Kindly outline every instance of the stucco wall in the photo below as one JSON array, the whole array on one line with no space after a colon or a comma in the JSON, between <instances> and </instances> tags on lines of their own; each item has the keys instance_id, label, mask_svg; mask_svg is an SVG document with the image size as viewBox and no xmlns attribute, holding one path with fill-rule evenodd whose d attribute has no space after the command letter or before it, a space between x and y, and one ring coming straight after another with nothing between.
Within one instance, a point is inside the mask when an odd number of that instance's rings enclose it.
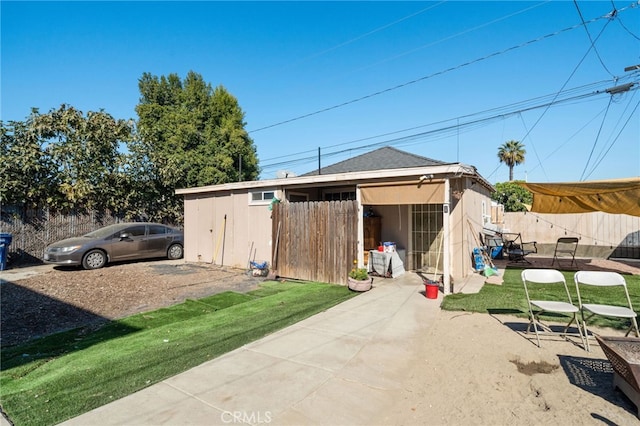
<instances>
[{"instance_id":1,"label":"stucco wall","mask_svg":"<svg viewBox=\"0 0 640 426\"><path fill-rule=\"evenodd\" d=\"M246 268L250 259L258 262L271 261L271 213L268 208L268 203L250 204L248 192L239 191L218 193L214 196L210 194L197 196L193 195L185 195L185 261L204 262L242 268Z\"/></svg>"},{"instance_id":2,"label":"stucco wall","mask_svg":"<svg viewBox=\"0 0 640 426\"><path fill-rule=\"evenodd\" d=\"M490 215L491 200L489 190L478 184L471 184L470 179L460 179L451 183L451 234L450 238L451 246L451 257L452 273L454 280L463 278L473 272L473 260L472 256L473 248L477 246L474 235L478 237L482 231L484 222Z\"/></svg>"}]
</instances>

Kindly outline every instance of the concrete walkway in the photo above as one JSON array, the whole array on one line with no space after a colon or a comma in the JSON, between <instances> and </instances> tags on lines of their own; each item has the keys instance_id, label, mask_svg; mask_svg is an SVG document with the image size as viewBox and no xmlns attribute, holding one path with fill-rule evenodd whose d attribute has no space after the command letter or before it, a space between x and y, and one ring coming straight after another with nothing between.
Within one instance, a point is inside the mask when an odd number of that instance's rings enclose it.
<instances>
[{"instance_id":1,"label":"concrete walkway","mask_svg":"<svg viewBox=\"0 0 640 426\"><path fill-rule=\"evenodd\" d=\"M438 315L442 294L436 299L426 299L421 278L413 273L407 273L395 279L375 278L373 289L317 315L143 390L65 422L64 425L181 425L276 424L280 425L309 424L325 425L346 424L376 424L402 388L402 383L410 374L420 356L412 341L417 334L425 333Z\"/></svg>"}]
</instances>

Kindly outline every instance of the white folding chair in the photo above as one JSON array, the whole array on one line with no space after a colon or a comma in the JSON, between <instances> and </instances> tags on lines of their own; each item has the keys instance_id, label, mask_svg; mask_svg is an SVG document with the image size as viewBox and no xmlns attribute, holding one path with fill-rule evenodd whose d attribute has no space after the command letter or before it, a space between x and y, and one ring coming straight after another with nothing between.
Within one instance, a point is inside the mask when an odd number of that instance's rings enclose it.
<instances>
[{"instance_id":1,"label":"white folding chair","mask_svg":"<svg viewBox=\"0 0 640 426\"><path fill-rule=\"evenodd\" d=\"M529 323L527 329L527 335L533 326L536 337L538 346L540 347L540 335L559 335L567 339L569 327L575 322L578 333L584 346L585 342L577 316L579 308L573 304L567 285L566 281L562 273L554 269L526 269L521 272L521 277L524 287L529 310ZM531 300L529 286L561 284L565 287L566 300ZM543 313L552 313L557 314L570 315L571 319L562 332L553 331L550 325L541 322L540 317Z\"/></svg>"},{"instance_id":2,"label":"white folding chair","mask_svg":"<svg viewBox=\"0 0 640 426\"><path fill-rule=\"evenodd\" d=\"M636 337L640 337L636 317L637 315L633 308L624 277L619 273L607 271L578 271L574 275L578 300L582 321L582 325L585 337L587 350L590 350L588 341L589 337L587 326L587 321L595 315L618 318L626 318L630 320L631 324L625 336L628 336L632 329L635 331ZM623 288L626 299L627 306L623 306L589 303L583 303L584 291L581 295L581 288L585 286L591 286L608 287L619 286Z\"/></svg>"}]
</instances>

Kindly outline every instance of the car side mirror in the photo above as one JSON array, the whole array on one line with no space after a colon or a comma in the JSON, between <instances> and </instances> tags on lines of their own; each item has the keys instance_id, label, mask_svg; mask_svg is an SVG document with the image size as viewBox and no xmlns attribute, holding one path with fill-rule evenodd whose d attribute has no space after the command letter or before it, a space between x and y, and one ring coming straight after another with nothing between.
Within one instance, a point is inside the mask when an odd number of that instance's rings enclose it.
<instances>
[{"instance_id":1,"label":"car side mirror","mask_svg":"<svg viewBox=\"0 0 640 426\"><path fill-rule=\"evenodd\" d=\"M130 235L130 234L125 232L120 234L120 238L121 240L125 239L129 239Z\"/></svg>"}]
</instances>

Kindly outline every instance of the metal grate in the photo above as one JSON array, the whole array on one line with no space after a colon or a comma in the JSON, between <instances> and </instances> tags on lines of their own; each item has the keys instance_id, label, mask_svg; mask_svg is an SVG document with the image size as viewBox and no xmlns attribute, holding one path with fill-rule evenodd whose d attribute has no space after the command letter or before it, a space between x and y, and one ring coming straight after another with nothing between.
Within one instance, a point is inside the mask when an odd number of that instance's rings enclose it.
<instances>
[{"instance_id":1,"label":"metal grate","mask_svg":"<svg viewBox=\"0 0 640 426\"><path fill-rule=\"evenodd\" d=\"M619 375L631 386L640 393L640 339L629 337L607 337L595 335L603 351L611 363L614 371Z\"/></svg>"}]
</instances>

